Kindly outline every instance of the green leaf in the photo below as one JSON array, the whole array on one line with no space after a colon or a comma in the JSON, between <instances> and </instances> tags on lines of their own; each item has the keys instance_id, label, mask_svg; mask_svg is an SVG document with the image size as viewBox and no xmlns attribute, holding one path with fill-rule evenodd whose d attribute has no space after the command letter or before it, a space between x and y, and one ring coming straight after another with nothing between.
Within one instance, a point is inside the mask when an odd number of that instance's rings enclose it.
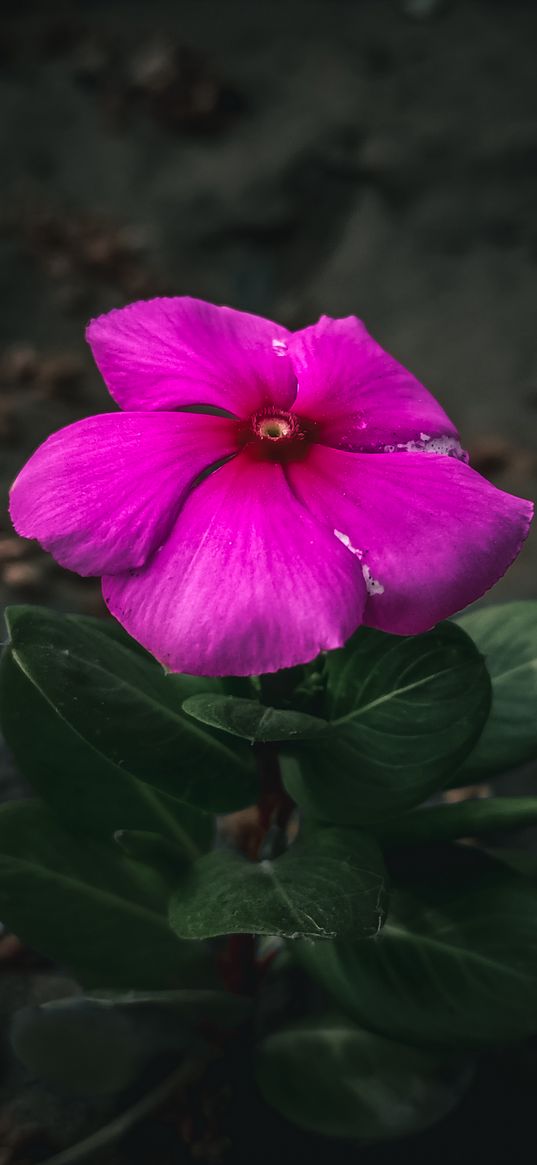
<instances>
[{"instance_id":1,"label":"green leaf","mask_svg":"<svg viewBox=\"0 0 537 1165\"><path fill-rule=\"evenodd\" d=\"M210 845L214 825L209 815L158 791L148 783L139 780L119 764L113 763L78 733L48 702L16 663L9 647L0 661L0 708L3 733L21 769L42 799L69 825L108 840L119 828L130 830L148 829L161 834L172 842L180 858L191 860Z\"/></svg>"},{"instance_id":2,"label":"green leaf","mask_svg":"<svg viewBox=\"0 0 537 1165\"><path fill-rule=\"evenodd\" d=\"M493 859L504 864L511 870L518 874L531 879L537 884L537 853L522 849L513 849L502 846L494 845L484 851L490 855Z\"/></svg>"},{"instance_id":3,"label":"green leaf","mask_svg":"<svg viewBox=\"0 0 537 1165\"><path fill-rule=\"evenodd\" d=\"M165 1052L183 1053L196 1042L196 1028L201 1024L211 1023L231 1027L243 1022L249 1011L249 1000L220 991L170 991L156 992L105 993L72 997L22 1009L15 1014L11 1034L14 1052L32 1074L70 1093L101 1095L122 1091L137 1079L144 1064Z\"/></svg>"},{"instance_id":4,"label":"green leaf","mask_svg":"<svg viewBox=\"0 0 537 1165\"><path fill-rule=\"evenodd\" d=\"M250 1015L252 1008L252 1001L246 997L215 989L192 989L121 992L103 989L91 991L91 998L125 1012L143 1016L146 1012L152 1015L157 1011L168 1017L171 1012L192 1029L210 1024L220 1028L232 1028L242 1023Z\"/></svg>"},{"instance_id":5,"label":"green leaf","mask_svg":"<svg viewBox=\"0 0 537 1165\"><path fill-rule=\"evenodd\" d=\"M5 925L28 944L55 961L67 965L87 987L102 984L131 988L164 988L211 983L212 973L206 948L181 942L171 933L166 919L167 887L155 872L125 857L118 848L67 832L39 802L11 803L0 808L0 915Z\"/></svg>"},{"instance_id":6,"label":"green leaf","mask_svg":"<svg viewBox=\"0 0 537 1165\"><path fill-rule=\"evenodd\" d=\"M113 836L114 841L127 856L155 868L164 878L176 880L178 872L183 873L186 866L199 855L186 847L179 848L161 835L146 831L132 830L116 830Z\"/></svg>"},{"instance_id":7,"label":"green leaf","mask_svg":"<svg viewBox=\"0 0 537 1165\"><path fill-rule=\"evenodd\" d=\"M194 807L213 812L228 812L256 801L257 783L253 758L247 748L218 739L182 713L180 703L193 692L191 677L169 677L154 661L114 640L109 634L81 623L80 617L61 616L37 607L8 608L6 618L11 637L13 659L52 713L57 736L56 753L62 753L65 725L79 738L81 752L91 747L94 768L102 760L123 768L141 781ZM11 716L11 708L3 714L7 738ZM74 736L69 737L69 749L74 749ZM9 692L3 694L4 709ZM195 691L200 678L193 678Z\"/></svg>"},{"instance_id":8,"label":"green leaf","mask_svg":"<svg viewBox=\"0 0 537 1165\"><path fill-rule=\"evenodd\" d=\"M252 742L268 742L293 740L316 737L330 729L326 721L298 711L289 711L265 706L256 701L247 699L207 694L191 696L183 702L183 709L188 715L201 722Z\"/></svg>"},{"instance_id":9,"label":"green leaf","mask_svg":"<svg viewBox=\"0 0 537 1165\"><path fill-rule=\"evenodd\" d=\"M211 692L217 694L238 694L249 697L253 689L249 677L210 677L168 672L153 656L125 631L123 627L114 618L105 618L74 614L68 618L85 630L106 635L111 640L141 656L145 661L160 673L164 673L168 685L176 694L175 711L179 708L183 700L190 696Z\"/></svg>"},{"instance_id":10,"label":"green leaf","mask_svg":"<svg viewBox=\"0 0 537 1165\"><path fill-rule=\"evenodd\" d=\"M403 844L430 843L484 835L488 833L529 827L537 824L537 797L488 797L431 807L424 807L383 824L379 832L379 836L383 844Z\"/></svg>"},{"instance_id":11,"label":"green leaf","mask_svg":"<svg viewBox=\"0 0 537 1165\"><path fill-rule=\"evenodd\" d=\"M117 620L111 617L97 617L72 613L68 618L81 628L91 632L97 632L108 637L114 642L134 652L158 669L160 666L157 660L139 643L131 637ZM15 608L9 608L10 612ZM37 608L29 608L34 610Z\"/></svg>"},{"instance_id":12,"label":"green leaf","mask_svg":"<svg viewBox=\"0 0 537 1165\"><path fill-rule=\"evenodd\" d=\"M484 657L492 680L492 704L490 714L482 734L459 774L458 784L520 765L537 757L537 601L520 601L494 605L468 612L458 617L457 622L472 639Z\"/></svg>"},{"instance_id":13,"label":"green leaf","mask_svg":"<svg viewBox=\"0 0 537 1165\"><path fill-rule=\"evenodd\" d=\"M440 1060L427 1052L399 1044L361 1029L344 1016L328 1014L294 1025L268 1037L257 1049L256 1074L258 1083L265 1100L289 1120L308 1131L331 1137L341 1137L369 1142L382 1141L418 1132L443 1118L458 1102L472 1078L472 1067L453 1060Z\"/></svg>"},{"instance_id":14,"label":"green leaf","mask_svg":"<svg viewBox=\"0 0 537 1165\"><path fill-rule=\"evenodd\" d=\"M11 1039L15 1054L32 1075L72 1094L106 1095L121 1092L136 1080L144 1063L160 1050L158 1044L143 1043L139 1033L129 1017L92 1000L83 997L57 1001L36 1007L27 1007L16 1013L12 1026ZM147 1030L143 1034L147 1040Z\"/></svg>"},{"instance_id":15,"label":"green leaf","mask_svg":"<svg viewBox=\"0 0 537 1165\"><path fill-rule=\"evenodd\" d=\"M206 855L190 868L170 901L170 923L176 933L185 938L201 938L230 933L251 933L322 939L349 932L363 936L375 935L382 924L385 908L385 881L381 855L375 840L354 830L322 828L302 833L287 852L273 861L250 862L235 852L222 850Z\"/></svg>"},{"instance_id":16,"label":"green leaf","mask_svg":"<svg viewBox=\"0 0 537 1165\"><path fill-rule=\"evenodd\" d=\"M359 1023L391 1038L412 1044L475 1047L521 1039L537 1031L537 883L518 876L475 851L452 850L447 865L442 860L435 871L422 863L419 885L415 880L393 893L388 920L378 938L371 943L343 941L323 944L296 944L293 949L309 972L329 991L340 1006Z\"/></svg>"},{"instance_id":17,"label":"green leaf","mask_svg":"<svg viewBox=\"0 0 537 1165\"><path fill-rule=\"evenodd\" d=\"M346 824L371 825L420 803L445 784L447 776L458 766L473 746L485 722L490 702L490 683L483 660L471 640L454 624L444 623L426 634L405 639L362 627L345 648L328 654L326 661L328 706L332 732L291 751L284 763L284 781L291 796L308 812L321 819Z\"/></svg>"}]
</instances>

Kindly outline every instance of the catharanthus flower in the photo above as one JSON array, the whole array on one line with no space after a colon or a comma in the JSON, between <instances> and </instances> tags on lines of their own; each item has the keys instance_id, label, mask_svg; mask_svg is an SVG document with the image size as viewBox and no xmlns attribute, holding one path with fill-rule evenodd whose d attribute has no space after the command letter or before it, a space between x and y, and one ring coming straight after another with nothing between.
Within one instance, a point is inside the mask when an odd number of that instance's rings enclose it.
<instances>
[{"instance_id":1,"label":"catharanthus flower","mask_svg":"<svg viewBox=\"0 0 537 1165\"><path fill-rule=\"evenodd\" d=\"M104 601L125 628L171 670L210 675L262 673L308 661L320 651L340 646L361 623L401 635L421 632L475 600L503 574L519 551L531 519L531 504L496 489L468 466L454 426L429 392L370 337L359 319L323 319L294 334L268 320L188 298L162 298L117 309L91 322L87 338L111 394L124 411L83 419L49 438L27 463L12 488L11 514L18 533L38 540L63 565L81 574L103 576Z\"/></svg>"}]
</instances>

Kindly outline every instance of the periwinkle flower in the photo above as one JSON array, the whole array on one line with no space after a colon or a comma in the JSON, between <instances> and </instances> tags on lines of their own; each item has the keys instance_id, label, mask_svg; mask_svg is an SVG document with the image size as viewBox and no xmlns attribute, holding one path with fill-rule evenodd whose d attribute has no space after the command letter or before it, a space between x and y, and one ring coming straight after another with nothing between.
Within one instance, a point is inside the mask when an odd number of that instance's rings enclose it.
<instances>
[{"instance_id":1,"label":"periwinkle flower","mask_svg":"<svg viewBox=\"0 0 537 1165\"><path fill-rule=\"evenodd\" d=\"M319 651L340 647L361 623L398 634L419 634L474 600L498 580L518 553L531 521L532 505L497 489L467 465L455 427L429 392L370 337L358 318L328 319L295 333L262 318L188 298L161 298L112 311L90 323L87 337L110 392L123 411L84 419L51 436L30 459L12 487L11 514L18 533L38 540L64 566L83 575L103 576L103 596L114 617L170 670L209 675L265 673L311 660Z\"/></svg>"}]
</instances>

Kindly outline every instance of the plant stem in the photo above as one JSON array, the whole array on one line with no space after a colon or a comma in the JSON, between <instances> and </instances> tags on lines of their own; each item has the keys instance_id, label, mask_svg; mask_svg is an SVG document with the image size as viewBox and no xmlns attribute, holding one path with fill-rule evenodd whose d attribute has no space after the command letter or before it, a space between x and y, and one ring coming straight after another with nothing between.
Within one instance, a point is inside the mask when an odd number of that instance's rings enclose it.
<instances>
[{"instance_id":1,"label":"plant stem","mask_svg":"<svg viewBox=\"0 0 537 1165\"><path fill-rule=\"evenodd\" d=\"M226 949L220 961L220 967L225 986L229 991L235 994L252 996L255 992L257 982L256 955L256 940L253 934L245 933L243 934L233 934L229 936Z\"/></svg>"},{"instance_id":2,"label":"plant stem","mask_svg":"<svg viewBox=\"0 0 537 1165\"><path fill-rule=\"evenodd\" d=\"M258 801L259 823L261 835L259 849L269 829L275 825L284 831L295 805L291 798L283 787L279 757L276 746L271 744L261 744L256 746L256 753L260 782L260 796Z\"/></svg>"},{"instance_id":3,"label":"plant stem","mask_svg":"<svg viewBox=\"0 0 537 1165\"><path fill-rule=\"evenodd\" d=\"M178 1089L194 1080L206 1066L207 1059L198 1062L192 1061L184 1063L132 1106L95 1133L71 1147L48 1159L45 1165L76 1165L116 1142L121 1138L137 1123L163 1104Z\"/></svg>"},{"instance_id":4,"label":"plant stem","mask_svg":"<svg viewBox=\"0 0 537 1165\"><path fill-rule=\"evenodd\" d=\"M255 750L260 780L260 794L257 806L258 822L252 829L243 848L246 857L254 861L259 860L267 840L273 857L285 846L285 831L295 805L283 786L277 749L273 744L256 744ZM235 934L229 936L226 950L220 961L221 971L226 987L234 993L251 995L255 993L258 979L258 968L256 964L256 937L251 934ZM272 830L275 836L271 839Z\"/></svg>"}]
</instances>

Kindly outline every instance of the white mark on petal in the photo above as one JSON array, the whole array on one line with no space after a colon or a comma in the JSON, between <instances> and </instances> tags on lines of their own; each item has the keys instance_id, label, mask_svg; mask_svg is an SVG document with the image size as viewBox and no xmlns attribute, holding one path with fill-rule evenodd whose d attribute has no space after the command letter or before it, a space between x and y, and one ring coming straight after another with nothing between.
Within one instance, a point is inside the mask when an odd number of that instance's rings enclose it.
<instances>
[{"instance_id":1,"label":"white mark on petal","mask_svg":"<svg viewBox=\"0 0 537 1165\"><path fill-rule=\"evenodd\" d=\"M272 340L272 347L275 354L281 356L285 356L287 353L287 341L277 338Z\"/></svg>"},{"instance_id":2,"label":"white mark on petal","mask_svg":"<svg viewBox=\"0 0 537 1165\"><path fill-rule=\"evenodd\" d=\"M351 542L350 537L346 534L334 528L334 534L343 545L347 548L356 556L361 560L362 556L362 551L354 547Z\"/></svg>"},{"instance_id":3,"label":"white mark on petal","mask_svg":"<svg viewBox=\"0 0 537 1165\"><path fill-rule=\"evenodd\" d=\"M468 456L457 439L448 435L432 437L422 431L418 440L413 440L403 443L393 444L384 446L384 452L390 453L395 452L421 452L453 457L468 463Z\"/></svg>"},{"instance_id":4,"label":"white mark on petal","mask_svg":"<svg viewBox=\"0 0 537 1165\"><path fill-rule=\"evenodd\" d=\"M354 555L355 555L362 564L362 572L366 586L367 592L370 596L383 594L385 588L379 581L373 578L371 571L368 565L362 562L363 556L363 551L353 546L349 536L343 532L334 529L334 534L343 545Z\"/></svg>"},{"instance_id":5,"label":"white mark on petal","mask_svg":"<svg viewBox=\"0 0 537 1165\"><path fill-rule=\"evenodd\" d=\"M370 569L366 564L362 564L362 571L366 585L367 593L372 596L375 595L380 595L384 593L384 586L377 580L372 577Z\"/></svg>"}]
</instances>

